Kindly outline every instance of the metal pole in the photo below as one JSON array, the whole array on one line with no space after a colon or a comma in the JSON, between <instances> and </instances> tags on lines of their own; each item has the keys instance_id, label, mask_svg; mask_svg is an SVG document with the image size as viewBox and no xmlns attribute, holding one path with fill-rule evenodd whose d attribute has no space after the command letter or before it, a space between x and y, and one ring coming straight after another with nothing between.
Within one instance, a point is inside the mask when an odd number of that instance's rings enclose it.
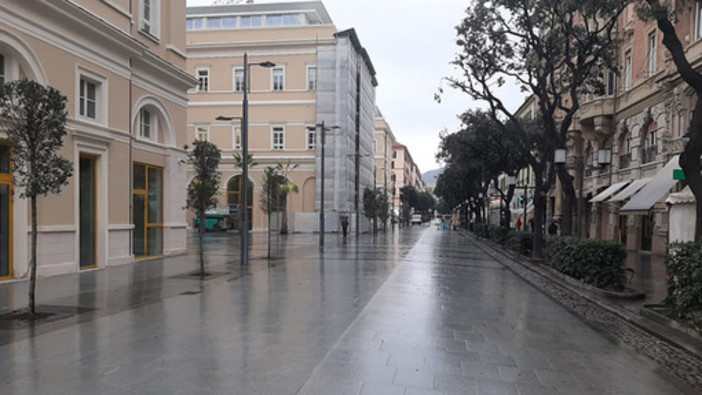
<instances>
[{"instance_id":1,"label":"metal pole","mask_svg":"<svg viewBox=\"0 0 702 395\"><path fill-rule=\"evenodd\" d=\"M243 184L241 193L243 209L242 223L241 240L241 259L240 257L241 266L248 266L248 165L248 88L248 55L244 52L243 67L243 83L242 126L242 152L243 168L242 172Z\"/></svg>"},{"instance_id":2,"label":"metal pole","mask_svg":"<svg viewBox=\"0 0 702 395\"><path fill-rule=\"evenodd\" d=\"M324 246L325 238L325 213L324 209L325 201L325 123L323 120L321 123L321 153L320 186L320 228L319 245L321 249Z\"/></svg>"},{"instance_id":3,"label":"metal pole","mask_svg":"<svg viewBox=\"0 0 702 395\"><path fill-rule=\"evenodd\" d=\"M584 158L581 158L578 164L579 188L579 193L577 205L577 209L578 213L577 217L578 237L582 237L583 233L583 200L584 178Z\"/></svg>"}]
</instances>

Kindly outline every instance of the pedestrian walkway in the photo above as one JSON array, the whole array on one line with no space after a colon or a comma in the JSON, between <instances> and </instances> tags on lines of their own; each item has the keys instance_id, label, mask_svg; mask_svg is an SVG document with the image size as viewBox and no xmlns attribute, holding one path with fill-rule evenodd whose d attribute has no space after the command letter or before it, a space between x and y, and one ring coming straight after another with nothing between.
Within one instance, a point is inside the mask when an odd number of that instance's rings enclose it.
<instances>
[{"instance_id":1,"label":"pedestrian walkway","mask_svg":"<svg viewBox=\"0 0 702 395\"><path fill-rule=\"evenodd\" d=\"M116 268L42 279L38 287L39 304L73 306L91 309L75 317L28 329L0 329L0 394L406 394L693 394L695 390L628 346L615 341L607 333L593 329L458 232L442 232L426 227L410 227L376 236L327 236L325 252L320 253L314 235L292 235L281 240L281 259L267 261L265 236L254 235L251 266L242 270L238 265L238 244L231 234L208 234L209 270L222 274L204 282L186 275L197 268L193 253ZM26 281L0 285L0 310L22 307L25 302Z\"/></svg>"}]
</instances>

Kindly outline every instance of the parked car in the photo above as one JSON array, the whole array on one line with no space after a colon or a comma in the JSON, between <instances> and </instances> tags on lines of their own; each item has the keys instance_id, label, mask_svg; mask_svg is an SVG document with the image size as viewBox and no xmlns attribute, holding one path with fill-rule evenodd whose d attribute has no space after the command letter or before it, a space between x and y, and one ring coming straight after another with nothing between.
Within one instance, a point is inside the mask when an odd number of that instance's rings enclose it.
<instances>
[{"instance_id":1,"label":"parked car","mask_svg":"<svg viewBox=\"0 0 702 395\"><path fill-rule=\"evenodd\" d=\"M423 217L419 214L416 214L412 215L410 222L411 225L417 224L421 225L423 223L422 218Z\"/></svg>"}]
</instances>

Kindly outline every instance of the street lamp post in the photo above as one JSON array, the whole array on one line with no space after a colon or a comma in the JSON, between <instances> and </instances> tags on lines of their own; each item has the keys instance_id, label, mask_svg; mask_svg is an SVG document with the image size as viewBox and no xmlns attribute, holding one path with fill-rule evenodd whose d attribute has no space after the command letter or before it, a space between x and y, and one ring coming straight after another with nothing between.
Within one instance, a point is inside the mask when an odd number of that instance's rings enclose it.
<instances>
[{"instance_id":1,"label":"street lamp post","mask_svg":"<svg viewBox=\"0 0 702 395\"><path fill-rule=\"evenodd\" d=\"M249 226L248 209L248 165L248 102L248 77L250 66L255 65L268 68L275 66L275 63L268 61L253 63L248 63L248 54L244 52L243 59L243 77L242 86L243 90L242 111L242 131L241 136L242 158L243 163L242 170L241 206L242 216L241 246L240 257L241 266L248 266L248 231ZM231 117L219 116L215 119L223 121L230 121L239 117Z\"/></svg>"},{"instance_id":2,"label":"street lamp post","mask_svg":"<svg viewBox=\"0 0 702 395\"><path fill-rule=\"evenodd\" d=\"M320 248L323 248L325 240L325 190L325 141L326 131L329 131L333 129L339 129L339 126L326 127L324 120L320 123L315 125L321 131L321 151L320 174L320 226L319 230L320 234L319 239L319 244Z\"/></svg>"},{"instance_id":3,"label":"street lamp post","mask_svg":"<svg viewBox=\"0 0 702 395\"><path fill-rule=\"evenodd\" d=\"M576 169L579 179L579 190L577 204L577 213L576 217L577 221L577 231L578 237L582 237L584 233L584 199L584 180L585 162L583 157L578 157L577 162L575 167L565 167L568 169ZM602 167L611 163L611 150L605 149L598 150L598 165ZM555 150L554 155L554 163L557 165L566 165L566 149L560 148Z\"/></svg>"}]
</instances>

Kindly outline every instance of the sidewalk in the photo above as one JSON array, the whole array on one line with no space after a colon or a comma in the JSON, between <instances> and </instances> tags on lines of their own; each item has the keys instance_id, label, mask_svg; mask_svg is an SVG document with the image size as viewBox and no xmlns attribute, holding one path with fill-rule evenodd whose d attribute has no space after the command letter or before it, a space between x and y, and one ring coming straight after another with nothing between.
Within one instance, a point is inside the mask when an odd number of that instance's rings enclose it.
<instances>
[{"instance_id":1,"label":"sidewalk","mask_svg":"<svg viewBox=\"0 0 702 395\"><path fill-rule=\"evenodd\" d=\"M493 251L465 234L424 227L410 227L385 234L342 237L328 235L324 252L320 253L317 235L294 235L281 239L282 260L263 260L267 250L265 234L253 234L251 266L241 269L237 239L228 233L208 233L208 270L219 274L206 281L188 275L198 267L191 244L187 255L140 262L124 266L42 279L38 288L40 304L80 307L87 310L67 319L20 330L0 329L0 393L14 394L189 394L241 394L466 395L511 394L664 395L698 393L702 385L702 364L695 358L649 335L583 296L565 289L527 267ZM4 308L24 307L27 281L0 284Z\"/></svg>"}]
</instances>

